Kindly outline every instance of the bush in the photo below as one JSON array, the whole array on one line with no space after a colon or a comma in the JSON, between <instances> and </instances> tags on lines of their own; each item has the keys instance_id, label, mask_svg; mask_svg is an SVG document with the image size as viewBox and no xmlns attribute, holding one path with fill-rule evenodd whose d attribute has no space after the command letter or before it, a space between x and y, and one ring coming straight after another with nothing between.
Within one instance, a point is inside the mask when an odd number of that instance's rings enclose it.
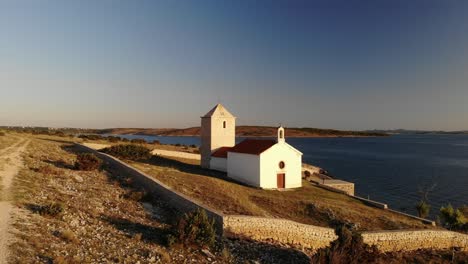
<instances>
[{"instance_id":1,"label":"bush","mask_svg":"<svg viewBox=\"0 0 468 264\"><path fill-rule=\"evenodd\" d=\"M109 142L114 143L118 142L122 139L120 137L110 136L108 136L107 139Z\"/></svg>"},{"instance_id":2,"label":"bush","mask_svg":"<svg viewBox=\"0 0 468 264\"><path fill-rule=\"evenodd\" d=\"M431 206L429 204L424 201L420 201L417 205L416 207L418 214L418 216L422 218L426 218L429 214Z\"/></svg>"},{"instance_id":3,"label":"bush","mask_svg":"<svg viewBox=\"0 0 468 264\"><path fill-rule=\"evenodd\" d=\"M151 150L143 146L139 145L125 144L127 145L118 145L103 149L103 150L100 151L110 155L125 159L133 160L137 160L148 159L151 157Z\"/></svg>"},{"instance_id":4,"label":"bush","mask_svg":"<svg viewBox=\"0 0 468 264\"><path fill-rule=\"evenodd\" d=\"M216 241L216 233L214 225L214 219L210 219L207 215L205 210L197 209L197 211L185 214L178 222L173 235L168 236L168 242L173 243L177 242L182 244L191 246L196 245L203 247L213 247Z\"/></svg>"},{"instance_id":5,"label":"bush","mask_svg":"<svg viewBox=\"0 0 468 264\"><path fill-rule=\"evenodd\" d=\"M142 191L132 191L123 195L124 198L138 202L148 200L149 196L146 192Z\"/></svg>"},{"instance_id":6,"label":"bush","mask_svg":"<svg viewBox=\"0 0 468 264\"><path fill-rule=\"evenodd\" d=\"M105 139L102 136L94 134L90 134L88 135L79 135L78 138L81 138L87 140L100 140Z\"/></svg>"},{"instance_id":7,"label":"bush","mask_svg":"<svg viewBox=\"0 0 468 264\"><path fill-rule=\"evenodd\" d=\"M454 209L451 204L449 204L445 207L440 208L440 219L443 226L449 229L462 230L468 230L467 227L467 220L462 212L458 209Z\"/></svg>"},{"instance_id":8,"label":"bush","mask_svg":"<svg viewBox=\"0 0 468 264\"><path fill-rule=\"evenodd\" d=\"M152 144L156 145L160 145L161 144L159 140L154 140L153 139Z\"/></svg>"},{"instance_id":9,"label":"bush","mask_svg":"<svg viewBox=\"0 0 468 264\"><path fill-rule=\"evenodd\" d=\"M359 233L350 230L344 226L340 226L335 231L338 237L338 239L332 242L329 247L320 249L317 252L312 258L311 263L373 263L379 254L379 253L376 247L371 247L363 242L363 238Z\"/></svg>"},{"instance_id":10,"label":"bush","mask_svg":"<svg viewBox=\"0 0 468 264\"><path fill-rule=\"evenodd\" d=\"M143 139L133 139L129 142L136 144L146 144L147 142Z\"/></svg>"},{"instance_id":11,"label":"bush","mask_svg":"<svg viewBox=\"0 0 468 264\"><path fill-rule=\"evenodd\" d=\"M64 211L64 205L61 203L52 203L42 206L40 206L37 210L40 215L45 215L54 217L59 215L60 214Z\"/></svg>"},{"instance_id":12,"label":"bush","mask_svg":"<svg viewBox=\"0 0 468 264\"><path fill-rule=\"evenodd\" d=\"M89 153L82 153L77 156L77 160L75 164L75 167L77 170L90 171L96 170L100 168L102 164L102 160L97 157L96 155Z\"/></svg>"},{"instance_id":13,"label":"bush","mask_svg":"<svg viewBox=\"0 0 468 264\"><path fill-rule=\"evenodd\" d=\"M1 131L0 132L0 136L6 136L5 132Z\"/></svg>"}]
</instances>

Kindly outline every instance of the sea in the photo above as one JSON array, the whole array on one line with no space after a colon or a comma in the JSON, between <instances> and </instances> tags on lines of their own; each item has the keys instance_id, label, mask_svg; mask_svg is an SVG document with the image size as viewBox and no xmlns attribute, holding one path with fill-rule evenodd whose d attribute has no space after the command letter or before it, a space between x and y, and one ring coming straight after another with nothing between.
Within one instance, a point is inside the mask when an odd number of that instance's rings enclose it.
<instances>
[{"instance_id":1,"label":"sea","mask_svg":"<svg viewBox=\"0 0 468 264\"><path fill-rule=\"evenodd\" d=\"M335 178L355 183L355 193L360 196L388 204L390 208L412 214L416 214L415 206L421 199L422 193L426 192L431 208L430 217L435 219L441 206L445 206L449 203L456 207L468 204L468 135L441 135L393 135L389 137L335 138L287 138L287 142L303 153L303 162L317 166L322 168ZM119 135L128 139L141 138L150 141L157 140L164 144L171 144L200 145L200 137L182 137L127 135ZM244 138L237 138L238 143Z\"/></svg>"}]
</instances>

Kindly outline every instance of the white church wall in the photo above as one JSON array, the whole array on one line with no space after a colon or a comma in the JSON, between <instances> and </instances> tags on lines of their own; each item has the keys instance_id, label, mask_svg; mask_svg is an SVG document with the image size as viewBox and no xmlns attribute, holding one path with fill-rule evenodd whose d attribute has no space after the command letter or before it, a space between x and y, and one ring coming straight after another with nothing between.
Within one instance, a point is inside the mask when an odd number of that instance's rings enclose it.
<instances>
[{"instance_id":1,"label":"white church wall","mask_svg":"<svg viewBox=\"0 0 468 264\"><path fill-rule=\"evenodd\" d=\"M232 178L239 181L243 182L249 185L259 187L260 185L260 181L259 177L260 171L260 156L256 155L246 154L240 153L228 152L227 167L228 173L228 177Z\"/></svg>"},{"instance_id":2,"label":"white church wall","mask_svg":"<svg viewBox=\"0 0 468 264\"><path fill-rule=\"evenodd\" d=\"M210 169L226 172L227 172L227 159L225 158L211 157L210 164Z\"/></svg>"},{"instance_id":3,"label":"white church wall","mask_svg":"<svg viewBox=\"0 0 468 264\"><path fill-rule=\"evenodd\" d=\"M285 173L285 188L296 188L302 186L302 155L286 143L278 143L260 155L261 162L260 179L261 184L259 185L263 188L270 189L277 188L277 174L281 173ZM285 164L284 169L280 169L279 164L282 160Z\"/></svg>"}]
</instances>

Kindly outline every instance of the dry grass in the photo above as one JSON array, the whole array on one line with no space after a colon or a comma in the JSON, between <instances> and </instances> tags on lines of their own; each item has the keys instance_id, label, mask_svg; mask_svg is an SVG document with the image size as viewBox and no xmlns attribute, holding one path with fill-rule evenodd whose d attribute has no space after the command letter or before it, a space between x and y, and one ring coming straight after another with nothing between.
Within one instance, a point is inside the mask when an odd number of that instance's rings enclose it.
<instances>
[{"instance_id":1,"label":"dry grass","mask_svg":"<svg viewBox=\"0 0 468 264\"><path fill-rule=\"evenodd\" d=\"M130 162L130 164L170 186L176 190L192 197L215 209L227 214L236 214L281 217L308 224L323 226L333 226L337 223L352 223L360 230L408 229L415 228L431 228L431 227L413 219L380 209L368 206L361 202L350 197L323 189L304 181L302 188L286 191L265 190L248 187L229 180L224 173L216 172L202 169L197 165L197 161L182 159L155 157L147 162Z\"/></svg>"}]
</instances>

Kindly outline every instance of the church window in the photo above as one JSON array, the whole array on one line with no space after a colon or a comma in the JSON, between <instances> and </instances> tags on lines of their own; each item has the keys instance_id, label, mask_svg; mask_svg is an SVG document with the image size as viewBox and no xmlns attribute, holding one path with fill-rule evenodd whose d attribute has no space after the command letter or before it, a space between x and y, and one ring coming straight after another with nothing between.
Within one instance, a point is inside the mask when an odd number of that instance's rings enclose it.
<instances>
[{"instance_id":1,"label":"church window","mask_svg":"<svg viewBox=\"0 0 468 264\"><path fill-rule=\"evenodd\" d=\"M226 128L226 121L223 121L223 128Z\"/></svg>"},{"instance_id":2,"label":"church window","mask_svg":"<svg viewBox=\"0 0 468 264\"><path fill-rule=\"evenodd\" d=\"M285 167L285 162L281 161L279 163L279 167L280 169L284 169Z\"/></svg>"},{"instance_id":3,"label":"church window","mask_svg":"<svg viewBox=\"0 0 468 264\"><path fill-rule=\"evenodd\" d=\"M280 132L280 139L283 139L284 137L282 129Z\"/></svg>"}]
</instances>

